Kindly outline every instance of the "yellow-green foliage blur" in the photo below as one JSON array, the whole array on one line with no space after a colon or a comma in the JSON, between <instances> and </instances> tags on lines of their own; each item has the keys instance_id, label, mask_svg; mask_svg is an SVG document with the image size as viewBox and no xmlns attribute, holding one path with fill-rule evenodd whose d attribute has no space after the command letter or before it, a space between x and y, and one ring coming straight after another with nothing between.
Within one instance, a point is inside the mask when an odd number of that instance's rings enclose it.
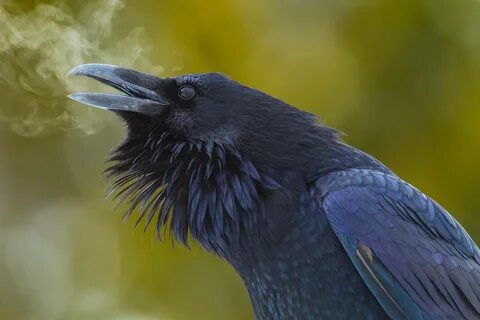
<instances>
[{"instance_id":1,"label":"yellow-green foliage blur","mask_svg":"<svg viewBox=\"0 0 480 320\"><path fill-rule=\"evenodd\" d=\"M401 176L443 204L463 225L478 243L480 236L480 0L452 0L399 1L377 0L187 0L183 1L109 0L30 1L0 0L0 320L107 319L117 320L252 319L253 315L240 279L228 265L195 246L190 251L167 242L159 243L153 233L123 222L120 214L114 214L114 201L104 198L105 183L101 173L107 153L121 140L123 131L118 119L111 114L66 101L66 93L96 86L89 81L64 79L65 72L77 64L91 62L113 63L164 76L194 72L219 71L320 116L328 124L346 133L345 140L379 158Z\"/></svg>"}]
</instances>

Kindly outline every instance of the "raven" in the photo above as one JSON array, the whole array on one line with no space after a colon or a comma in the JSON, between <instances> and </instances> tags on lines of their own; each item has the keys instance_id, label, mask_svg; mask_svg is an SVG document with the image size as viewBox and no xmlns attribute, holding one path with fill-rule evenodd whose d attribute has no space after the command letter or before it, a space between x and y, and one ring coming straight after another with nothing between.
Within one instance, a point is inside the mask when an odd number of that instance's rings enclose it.
<instances>
[{"instance_id":1,"label":"raven","mask_svg":"<svg viewBox=\"0 0 480 320\"><path fill-rule=\"evenodd\" d=\"M187 246L189 235L207 250L221 257L233 266L243 279L258 319L480 319L480 251L466 232L452 216L436 202L403 180L375 158L342 142L336 130L320 124L314 116L257 90L238 83L219 73L194 74L163 78L115 66L102 64L85 64L72 69L68 75L80 75L90 77L119 90L120 94L94 93L75 93L68 96L78 102L114 112L126 123L127 137L111 154L107 175L119 201L128 201L127 218L139 207L138 223L145 221L145 228L153 221L160 237L166 233Z\"/></svg>"}]
</instances>

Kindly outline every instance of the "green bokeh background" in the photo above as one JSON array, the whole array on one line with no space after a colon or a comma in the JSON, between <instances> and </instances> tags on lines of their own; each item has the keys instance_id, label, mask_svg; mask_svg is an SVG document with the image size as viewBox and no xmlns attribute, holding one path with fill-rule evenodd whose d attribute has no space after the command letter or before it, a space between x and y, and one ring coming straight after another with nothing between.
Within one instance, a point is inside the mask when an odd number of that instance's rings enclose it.
<instances>
[{"instance_id":1,"label":"green bokeh background","mask_svg":"<svg viewBox=\"0 0 480 320\"><path fill-rule=\"evenodd\" d=\"M144 232L114 213L114 201L103 198L106 185L101 174L107 153L122 139L122 128L115 116L68 102L65 96L76 85L65 81L60 73L82 62L114 62L164 76L194 72L221 71L240 81L318 115L328 124L346 133L345 140L380 159L401 176L444 205L462 224L476 241L480 242L480 0L452 0L399 1L377 0L262 0L160 1L129 0L104 23L111 23L111 30L96 38L105 24L94 25L110 3L95 12L90 1L74 0L61 2L33 1L0 2L9 15L0 14L0 73L0 319L117 319L121 320L206 319L252 319L253 315L240 279L227 264L193 246L191 250L158 242L152 231ZM79 57L75 57L75 41L48 40L43 47L24 47L21 42L50 36L49 19L60 19L57 28L75 28L81 24L98 43ZM34 26L27 38L5 50L9 26L23 16L33 20L44 4L55 7L72 19L64 19L55 14L45 21L45 29ZM41 74L45 64L53 65L54 73Z\"/></svg>"}]
</instances>

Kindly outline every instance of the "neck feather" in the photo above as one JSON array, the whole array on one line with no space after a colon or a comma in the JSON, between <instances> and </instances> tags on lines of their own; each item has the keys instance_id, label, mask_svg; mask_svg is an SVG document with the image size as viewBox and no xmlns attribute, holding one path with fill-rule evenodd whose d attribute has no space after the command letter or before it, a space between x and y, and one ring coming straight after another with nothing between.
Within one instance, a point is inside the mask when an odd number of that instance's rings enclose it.
<instances>
[{"instance_id":1,"label":"neck feather","mask_svg":"<svg viewBox=\"0 0 480 320\"><path fill-rule=\"evenodd\" d=\"M260 173L250 160L244 157L236 145L224 145L195 141L186 141L173 134L165 132L158 136L151 135L142 145L134 138L129 138L114 151L110 158L111 165L106 171L111 183L111 191L120 202L127 201L129 206L125 214L126 218L130 217L136 208L140 208L137 223L145 220L145 228L154 221L159 236L167 232L176 240L187 245L189 234L206 248L221 255L226 254L227 248L242 246L242 233L254 233L254 225L265 218L263 201L264 195L281 187L279 183L267 175Z\"/></svg>"}]
</instances>

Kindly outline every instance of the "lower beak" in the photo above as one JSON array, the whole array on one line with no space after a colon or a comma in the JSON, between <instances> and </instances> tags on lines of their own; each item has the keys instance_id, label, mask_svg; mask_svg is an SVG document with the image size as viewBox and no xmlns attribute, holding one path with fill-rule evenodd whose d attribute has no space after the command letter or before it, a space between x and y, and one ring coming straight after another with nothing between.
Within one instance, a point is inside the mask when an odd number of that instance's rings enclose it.
<instances>
[{"instance_id":1,"label":"lower beak","mask_svg":"<svg viewBox=\"0 0 480 320\"><path fill-rule=\"evenodd\" d=\"M168 101L155 90L155 88L161 88L163 79L140 72L106 64L84 64L76 67L67 73L67 77L74 76L86 76L94 79L112 87L124 93L126 95L118 94L96 93L83 92L70 94L69 98L84 104L103 109L117 111L124 111L133 112L151 115L161 113L169 105Z\"/></svg>"}]
</instances>

